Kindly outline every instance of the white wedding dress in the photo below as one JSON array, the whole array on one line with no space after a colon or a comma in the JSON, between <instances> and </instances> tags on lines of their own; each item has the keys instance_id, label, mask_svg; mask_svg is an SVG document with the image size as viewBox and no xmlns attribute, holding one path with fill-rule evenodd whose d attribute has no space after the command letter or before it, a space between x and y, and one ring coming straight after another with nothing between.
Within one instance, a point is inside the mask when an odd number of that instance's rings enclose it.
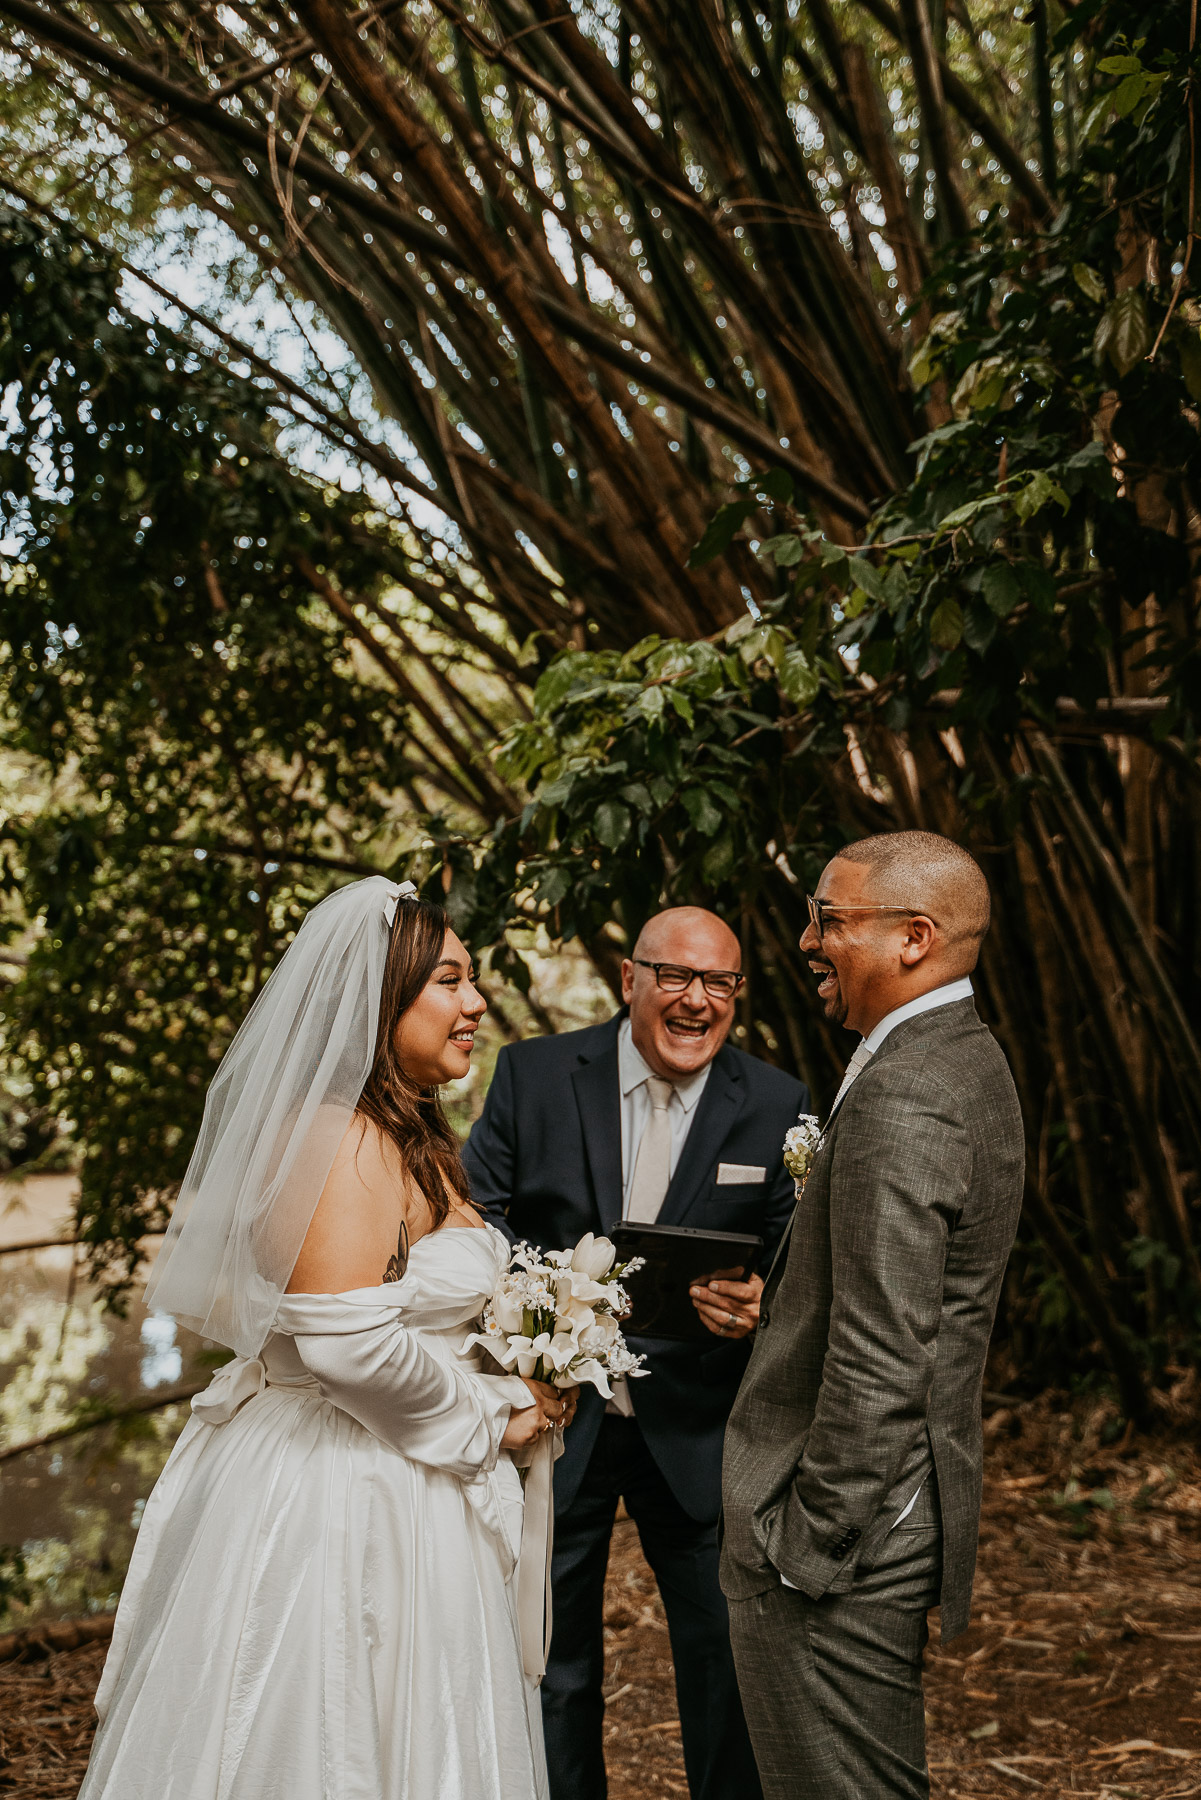
<instances>
[{"instance_id":1,"label":"white wedding dress","mask_svg":"<svg viewBox=\"0 0 1201 1800\"><path fill-rule=\"evenodd\" d=\"M229 1363L201 1397L146 1507L96 1704L102 1722L79 1800L544 1800L546 1783L537 1689L524 1675L514 1592L524 1504L520 1476L499 1444L512 1405L529 1405L529 1391L514 1377L484 1375L463 1344L509 1258L505 1238L490 1228L444 1228L417 1241L401 1282L337 1295L286 1295L261 1361Z\"/></svg>"}]
</instances>

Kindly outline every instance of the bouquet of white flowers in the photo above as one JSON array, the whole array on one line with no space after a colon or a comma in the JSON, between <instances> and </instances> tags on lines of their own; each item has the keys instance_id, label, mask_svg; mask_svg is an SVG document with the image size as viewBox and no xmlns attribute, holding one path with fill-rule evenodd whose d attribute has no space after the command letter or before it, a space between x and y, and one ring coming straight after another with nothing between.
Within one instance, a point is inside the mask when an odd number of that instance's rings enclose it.
<instances>
[{"instance_id":1,"label":"bouquet of white flowers","mask_svg":"<svg viewBox=\"0 0 1201 1800\"><path fill-rule=\"evenodd\" d=\"M471 1335L466 1344L481 1346L506 1368L523 1377L563 1387L589 1382L606 1398L611 1397L610 1376L642 1376L644 1358L629 1351L618 1323L630 1306L620 1279L643 1265L640 1257L618 1265L613 1242L588 1232L572 1250L538 1253L523 1241L513 1251L510 1265L484 1309L481 1332Z\"/></svg>"}]
</instances>

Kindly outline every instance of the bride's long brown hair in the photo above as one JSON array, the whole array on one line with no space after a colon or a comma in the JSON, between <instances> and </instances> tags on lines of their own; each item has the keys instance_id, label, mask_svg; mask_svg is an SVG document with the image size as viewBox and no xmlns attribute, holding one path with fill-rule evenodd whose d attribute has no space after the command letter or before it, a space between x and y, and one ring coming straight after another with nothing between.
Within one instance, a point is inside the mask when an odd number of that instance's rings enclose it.
<instances>
[{"instance_id":1,"label":"bride's long brown hair","mask_svg":"<svg viewBox=\"0 0 1201 1800\"><path fill-rule=\"evenodd\" d=\"M396 1146L406 1172L429 1204L435 1230L444 1223L451 1209L451 1195L470 1197L456 1136L443 1110L438 1089L420 1087L405 1070L398 1049L398 1026L427 984L442 955L450 920L442 907L425 899L401 899L397 905L384 969L374 1061L356 1110Z\"/></svg>"}]
</instances>

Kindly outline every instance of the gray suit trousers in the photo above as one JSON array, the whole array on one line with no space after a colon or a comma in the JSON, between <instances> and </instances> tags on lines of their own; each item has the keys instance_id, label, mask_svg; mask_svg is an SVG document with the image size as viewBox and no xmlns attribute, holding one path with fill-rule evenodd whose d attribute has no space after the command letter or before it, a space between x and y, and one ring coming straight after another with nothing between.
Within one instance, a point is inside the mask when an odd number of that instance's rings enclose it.
<instances>
[{"instance_id":1,"label":"gray suit trousers","mask_svg":"<svg viewBox=\"0 0 1201 1800\"><path fill-rule=\"evenodd\" d=\"M886 1537L871 1566L859 1565L851 1591L815 1599L780 1585L745 1599L730 1601L730 1632L744 1708L766 1800L925 1800L929 1795L921 1672L928 1635L927 1611L939 1601L942 1533L935 1479L930 1475L910 1516Z\"/></svg>"}]
</instances>

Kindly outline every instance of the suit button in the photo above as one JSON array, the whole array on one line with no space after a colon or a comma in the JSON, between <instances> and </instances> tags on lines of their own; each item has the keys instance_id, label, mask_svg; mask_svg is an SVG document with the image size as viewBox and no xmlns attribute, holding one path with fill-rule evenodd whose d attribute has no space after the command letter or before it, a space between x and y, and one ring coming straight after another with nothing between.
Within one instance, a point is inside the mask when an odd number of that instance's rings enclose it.
<instances>
[{"instance_id":1,"label":"suit button","mask_svg":"<svg viewBox=\"0 0 1201 1800\"><path fill-rule=\"evenodd\" d=\"M759 1318L758 1324L760 1329L766 1329L769 1324L769 1315L765 1312L761 1312Z\"/></svg>"}]
</instances>

